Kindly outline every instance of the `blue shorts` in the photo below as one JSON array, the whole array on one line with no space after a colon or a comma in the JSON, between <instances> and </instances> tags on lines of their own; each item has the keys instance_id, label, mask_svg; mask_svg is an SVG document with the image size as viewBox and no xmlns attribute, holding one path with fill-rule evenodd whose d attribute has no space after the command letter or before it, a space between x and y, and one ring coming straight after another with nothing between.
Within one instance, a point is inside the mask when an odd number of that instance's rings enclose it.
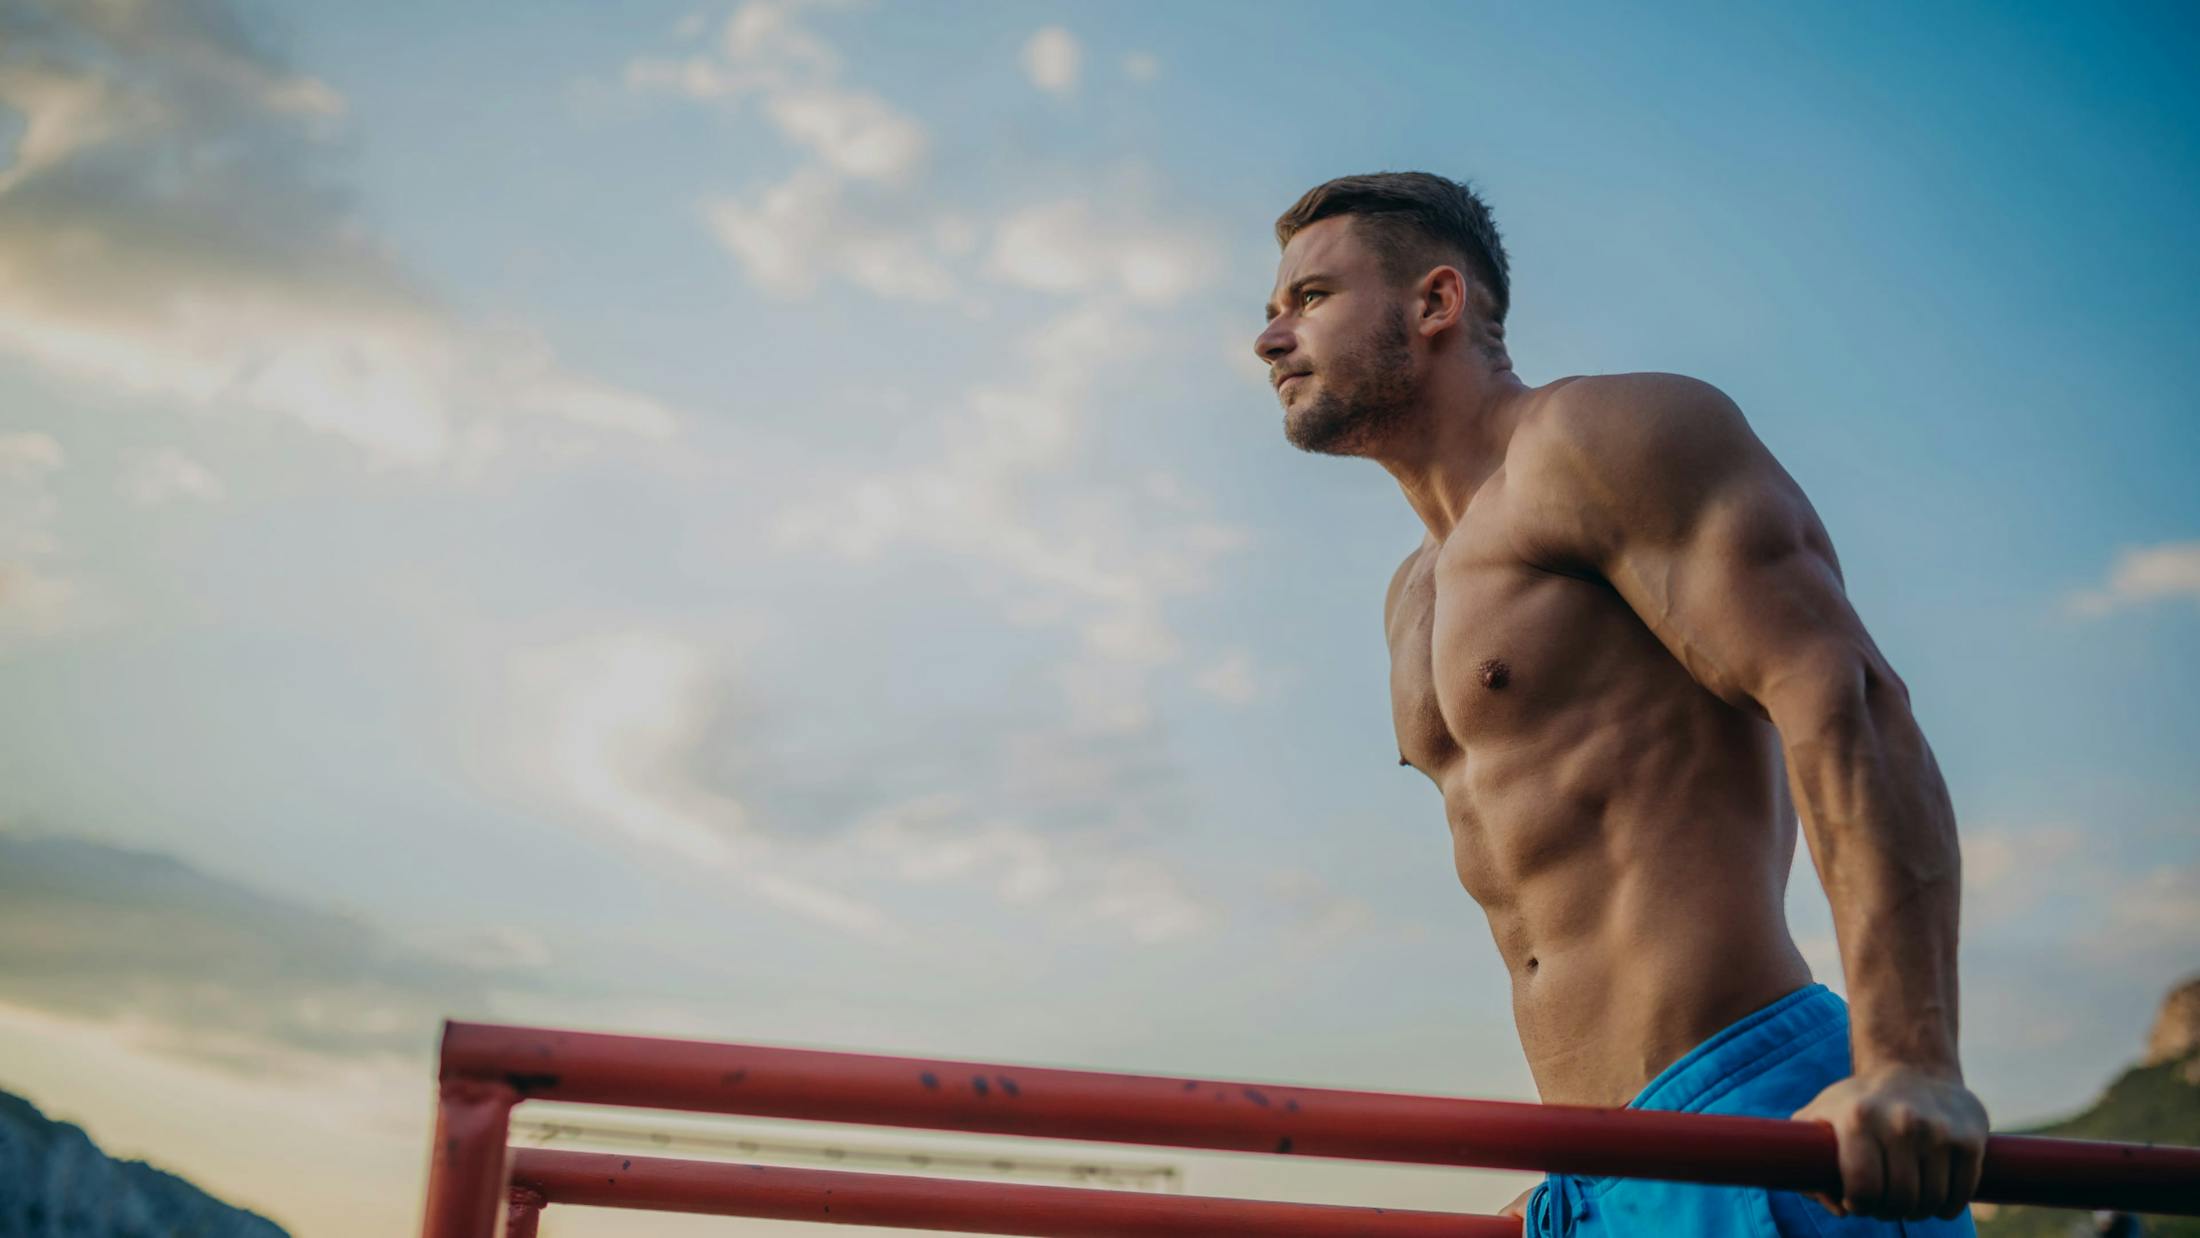
<instances>
[{"instance_id":1,"label":"blue shorts","mask_svg":"<svg viewBox=\"0 0 2200 1238\"><path fill-rule=\"evenodd\" d=\"M1720 1187L1649 1180L1552 1175L1531 1196L1526 1213L1525 1238L1643 1238L1668 1235L1701 1238L1857 1238L1898 1235L1920 1238L1972 1238L1975 1232L1968 1212L1954 1219L1901 1222L1836 1217L1804 1195L1753 1188ZM1824 1088L1852 1073L1846 1003L1822 985L1812 984L1750 1014L1709 1038L1663 1071L1631 1104L1632 1108L1786 1118L1813 1100Z\"/></svg>"}]
</instances>

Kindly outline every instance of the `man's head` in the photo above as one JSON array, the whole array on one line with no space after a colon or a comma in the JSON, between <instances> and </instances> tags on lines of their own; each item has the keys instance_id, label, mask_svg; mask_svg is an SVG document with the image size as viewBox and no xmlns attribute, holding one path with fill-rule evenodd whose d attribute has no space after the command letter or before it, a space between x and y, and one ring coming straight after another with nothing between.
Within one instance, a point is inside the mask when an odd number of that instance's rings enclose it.
<instances>
[{"instance_id":1,"label":"man's head","mask_svg":"<svg viewBox=\"0 0 2200 1238\"><path fill-rule=\"evenodd\" d=\"M1386 173L1338 178L1312 189L1278 219L1275 232L1283 251L1267 326L1254 345L1278 386L1288 439L1303 450L1361 455L1379 442L1414 409L1431 365L1452 356L1492 369L1507 369L1502 326L1509 304L1508 260L1487 206L1466 186L1428 173Z\"/></svg>"}]
</instances>

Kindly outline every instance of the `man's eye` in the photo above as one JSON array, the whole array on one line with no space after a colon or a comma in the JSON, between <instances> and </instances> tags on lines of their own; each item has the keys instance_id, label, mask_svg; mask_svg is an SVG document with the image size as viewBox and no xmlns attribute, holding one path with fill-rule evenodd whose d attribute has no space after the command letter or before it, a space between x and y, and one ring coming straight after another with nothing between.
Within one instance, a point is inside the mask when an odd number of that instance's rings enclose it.
<instances>
[{"instance_id":1,"label":"man's eye","mask_svg":"<svg viewBox=\"0 0 2200 1238\"><path fill-rule=\"evenodd\" d=\"M1323 292L1315 290L1302 291L1301 301L1302 305L1311 303L1312 299L1325 295Z\"/></svg>"}]
</instances>

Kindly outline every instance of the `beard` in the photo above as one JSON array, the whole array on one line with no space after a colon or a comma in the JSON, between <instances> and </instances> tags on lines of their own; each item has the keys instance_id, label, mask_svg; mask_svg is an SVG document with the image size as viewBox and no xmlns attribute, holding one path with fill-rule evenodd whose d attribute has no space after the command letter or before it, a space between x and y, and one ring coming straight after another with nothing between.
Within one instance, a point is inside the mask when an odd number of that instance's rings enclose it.
<instances>
[{"instance_id":1,"label":"beard","mask_svg":"<svg viewBox=\"0 0 2200 1238\"><path fill-rule=\"evenodd\" d=\"M1410 415L1417 394L1404 309L1395 305L1367 338L1320 368L1319 386L1311 400L1285 414L1285 436L1292 445L1311 453L1337 455L1364 455Z\"/></svg>"}]
</instances>

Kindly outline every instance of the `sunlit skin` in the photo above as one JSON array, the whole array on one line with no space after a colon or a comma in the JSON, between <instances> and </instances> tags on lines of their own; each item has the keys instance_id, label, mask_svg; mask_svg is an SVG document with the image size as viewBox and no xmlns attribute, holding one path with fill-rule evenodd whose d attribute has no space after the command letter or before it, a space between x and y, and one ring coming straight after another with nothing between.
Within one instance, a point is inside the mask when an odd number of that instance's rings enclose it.
<instances>
[{"instance_id":1,"label":"sunlit skin","mask_svg":"<svg viewBox=\"0 0 2200 1238\"><path fill-rule=\"evenodd\" d=\"M1951 802L1906 693L1848 603L1831 542L1804 496L1721 392L1687 377L1653 374L1571 378L1532 388L1514 374L1486 292L1440 254L1418 278L1392 280L1350 216L1306 226L1286 246L1256 348L1277 383L1287 439L1306 450L1371 458L1392 473L1427 533L1397 570L1384 605L1399 756L1441 791L1459 882L1483 909L1511 979L1513 1016L1540 1094L1548 1102L1618 1107L1708 1035L1811 981L1783 917L1799 814L1835 919L1851 1010L1855 1072L1795 1116L1830 1123L1839 1137L1845 1193L1828 1207L1890 1218L1956 1214L1975 1189L1987 1117L1963 1083L1956 1049L1958 856Z\"/></svg>"}]
</instances>

